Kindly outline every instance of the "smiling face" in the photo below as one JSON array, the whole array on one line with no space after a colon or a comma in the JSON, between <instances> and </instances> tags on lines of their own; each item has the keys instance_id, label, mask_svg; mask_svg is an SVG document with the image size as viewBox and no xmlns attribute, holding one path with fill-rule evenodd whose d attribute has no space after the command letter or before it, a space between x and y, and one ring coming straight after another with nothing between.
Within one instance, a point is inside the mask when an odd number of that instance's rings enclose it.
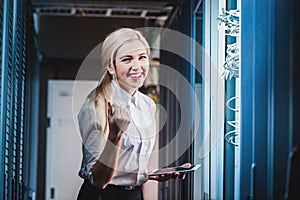
<instances>
[{"instance_id":1,"label":"smiling face","mask_svg":"<svg viewBox=\"0 0 300 200\"><path fill-rule=\"evenodd\" d=\"M132 40L127 42L120 47L116 53L115 64L115 72L114 72L112 68L108 70L113 73L116 73L116 77L119 84L121 88L122 88L132 96L136 90L143 85L149 70L149 56L145 46L141 41L137 40Z\"/></svg>"}]
</instances>

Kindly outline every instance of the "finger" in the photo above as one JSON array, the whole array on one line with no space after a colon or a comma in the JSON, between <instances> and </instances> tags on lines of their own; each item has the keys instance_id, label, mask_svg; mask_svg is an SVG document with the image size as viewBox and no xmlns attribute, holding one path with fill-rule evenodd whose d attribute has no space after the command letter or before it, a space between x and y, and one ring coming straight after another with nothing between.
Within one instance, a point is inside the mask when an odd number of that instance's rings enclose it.
<instances>
[{"instance_id":1,"label":"finger","mask_svg":"<svg viewBox=\"0 0 300 200\"><path fill-rule=\"evenodd\" d=\"M183 180L184 180L186 176L186 172L185 174L184 172L181 178Z\"/></svg>"},{"instance_id":2,"label":"finger","mask_svg":"<svg viewBox=\"0 0 300 200\"><path fill-rule=\"evenodd\" d=\"M117 106L115 106L115 115L114 113L113 118L116 124L120 130L125 131L126 131L130 123L130 119L129 115L127 111L121 107Z\"/></svg>"},{"instance_id":3,"label":"finger","mask_svg":"<svg viewBox=\"0 0 300 200\"><path fill-rule=\"evenodd\" d=\"M108 102L108 115L112 114L111 113L112 107L111 109L112 106L110 102Z\"/></svg>"},{"instance_id":4,"label":"finger","mask_svg":"<svg viewBox=\"0 0 300 200\"><path fill-rule=\"evenodd\" d=\"M108 116L111 117L115 114L115 105L111 104L113 103L108 102Z\"/></svg>"},{"instance_id":5,"label":"finger","mask_svg":"<svg viewBox=\"0 0 300 200\"><path fill-rule=\"evenodd\" d=\"M184 180L186 175L186 173L180 173L179 177L177 178Z\"/></svg>"},{"instance_id":6,"label":"finger","mask_svg":"<svg viewBox=\"0 0 300 200\"><path fill-rule=\"evenodd\" d=\"M171 178L171 174L169 173L165 174L163 174L159 175L160 180L167 180Z\"/></svg>"},{"instance_id":7,"label":"finger","mask_svg":"<svg viewBox=\"0 0 300 200\"><path fill-rule=\"evenodd\" d=\"M120 107L118 111L119 111L120 115L119 113L119 118L123 120L125 122L129 122L130 120L130 116L128 112L124 109Z\"/></svg>"},{"instance_id":8,"label":"finger","mask_svg":"<svg viewBox=\"0 0 300 200\"><path fill-rule=\"evenodd\" d=\"M115 113L115 107L113 105L111 108L111 115L113 116Z\"/></svg>"},{"instance_id":9,"label":"finger","mask_svg":"<svg viewBox=\"0 0 300 200\"><path fill-rule=\"evenodd\" d=\"M185 164L181 165L181 167L186 168L190 168L192 166L191 163L183 163Z\"/></svg>"},{"instance_id":10,"label":"finger","mask_svg":"<svg viewBox=\"0 0 300 200\"><path fill-rule=\"evenodd\" d=\"M181 178L180 177L181 174L178 172L176 172L174 176L175 176L175 179Z\"/></svg>"},{"instance_id":11,"label":"finger","mask_svg":"<svg viewBox=\"0 0 300 200\"><path fill-rule=\"evenodd\" d=\"M161 174L157 176L163 177L166 177L168 175L166 174Z\"/></svg>"}]
</instances>

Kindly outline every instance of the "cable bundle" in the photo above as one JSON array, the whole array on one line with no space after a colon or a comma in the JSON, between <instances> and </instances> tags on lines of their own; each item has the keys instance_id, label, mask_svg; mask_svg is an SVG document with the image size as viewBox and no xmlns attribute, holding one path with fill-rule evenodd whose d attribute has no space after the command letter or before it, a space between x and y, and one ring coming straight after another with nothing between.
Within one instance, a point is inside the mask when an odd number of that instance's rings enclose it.
<instances>
[{"instance_id":1,"label":"cable bundle","mask_svg":"<svg viewBox=\"0 0 300 200\"><path fill-rule=\"evenodd\" d=\"M240 16L240 11L238 10L231 10L227 11L223 8L222 10L223 14L218 16L217 19L218 20L220 21L218 25L218 30L225 33L225 35L229 35L231 36L238 37L240 32L239 20Z\"/></svg>"},{"instance_id":2,"label":"cable bundle","mask_svg":"<svg viewBox=\"0 0 300 200\"><path fill-rule=\"evenodd\" d=\"M226 80L230 80L234 77L235 78L239 78L240 60L239 40L240 28L240 10L232 10L226 11L223 7L222 12L224 13L220 15L216 18L219 20L218 29L219 31L227 36L236 37L236 42L232 44L227 44L226 55L225 60L222 68L221 69L220 77ZM233 130L229 131L225 134L225 141L233 145L238 146L237 136L239 136L239 119L234 120L227 120L227 124L233 127ZM226 103L226 107L230 110L235 112L235 113L239 112L238 106L239 104L237 101L239 97L235 96L229 99L228 99ZM234 101L235 99L237 107L238 108L234 108L230 106L230 102ZM234 117L237 118L237 115Z\"/></svg>"},{"instance_id":3,"label":"cable bundle","mask_svg":"<svg viewBox=\"0 0 300 200\"><path fill-rule=\"evenodd\" d=\"M235 137L239 135L239 129L240 121L238 120L228 120L227 123L228 124L234 128L235 128L234 130L230 131L225 134L225 138L226 142L227 142L236 146L238 146L238 142ZM230 110L234 111L235 113L239 112L239 107L233 108L230 106L230 102L235 100L236 101L236 105L239 105L238 98L237 96L230 98L226 103L226 107Z\"/></svg>"}]
</instances>

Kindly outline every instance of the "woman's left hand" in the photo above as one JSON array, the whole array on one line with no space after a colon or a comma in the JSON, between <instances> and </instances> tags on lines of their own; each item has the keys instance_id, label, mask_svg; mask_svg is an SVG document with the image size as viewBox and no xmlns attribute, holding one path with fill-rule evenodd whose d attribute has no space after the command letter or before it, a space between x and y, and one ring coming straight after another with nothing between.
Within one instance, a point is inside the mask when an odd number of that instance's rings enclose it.
<instances>
[{"instance_id":1,"label":"woman's left hand","mask_svg":"<svg viewBox=\"0 0 300 200\"><path fill-rule=\"evenodd\" d=\"M179 172L175 172L171 173L172 172L164 174L153 176L148 176L149 181L150 180L153 180L161 182L167 181L171 179L179 179L184 180L186 175L186 172L181 173ZM190 163L186 163L182 165L181 166L181 167L188 168L192 165Z\"/></svg>"}]
</instances>

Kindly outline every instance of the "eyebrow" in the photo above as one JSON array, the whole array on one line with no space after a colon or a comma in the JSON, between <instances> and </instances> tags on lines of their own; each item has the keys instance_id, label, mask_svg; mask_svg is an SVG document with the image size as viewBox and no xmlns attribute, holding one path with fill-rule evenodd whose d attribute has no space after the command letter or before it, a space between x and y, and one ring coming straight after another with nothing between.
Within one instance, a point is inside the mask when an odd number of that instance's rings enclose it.
<instances>
[{"instance_id":1,"label":"eyebrow","mask_svg":"<svg viewBox=\"0 0 300 200\"><path fill-rule=\"evenodd\" d=\"M127 57L134 57L131 55L125 55L118 58L121 59ZM145 52L138 54L138 56L147 55L147 53Z\"/></svg>"}]
</instances>

